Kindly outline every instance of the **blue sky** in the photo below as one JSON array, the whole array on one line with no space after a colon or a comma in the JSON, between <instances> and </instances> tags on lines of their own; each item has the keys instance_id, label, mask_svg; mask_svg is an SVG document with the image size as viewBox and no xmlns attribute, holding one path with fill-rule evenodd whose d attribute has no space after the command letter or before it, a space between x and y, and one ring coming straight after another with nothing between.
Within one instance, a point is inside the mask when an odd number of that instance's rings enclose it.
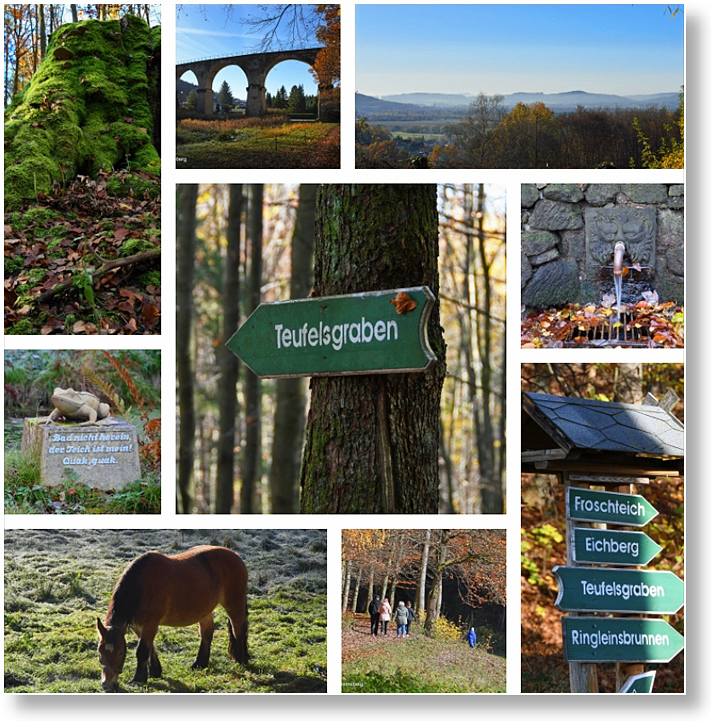
<instances>
[{"instance_id":1,"label":"blue sky","mask_svg":"<svg viewBox=\"0 0 711 721\"><path fill-rule=\"evenodd\" d=\"M206 57L220 57L259 51L261 38L243 23L246 17L259 15L258 5L215 5L205 4L195 5L181 4L176 12L176 63L181 63ZM308 70L309 65L296 61L284 61L271 70L266 81L267 91L273 94L284 84L288 93L293 85L303 85L306 94L315 95L317 90L314 80ZM213 83L213 91L218 92L223 81L227 81L234 97L245 100L247 81L243 71L236 67L228 67L219 72ZM195 77L187 73L183 79L195 83ZM314 40L308 47L317 47L318 43Z\"/></svg>"},{"instance_id":2,"label":"blue sky","mask_svg":"<svg viewBox=\"0 0 711 721\"><path fill-rule=\"evenodd\" d=\"M356 10L356 91L375 96L417 91L450 93L491 94L521 92L557 93L575 90L626 95L678 92L683 84L683 13L671 18L664 5L357 5Z\"/></svg>"}]
</instances>

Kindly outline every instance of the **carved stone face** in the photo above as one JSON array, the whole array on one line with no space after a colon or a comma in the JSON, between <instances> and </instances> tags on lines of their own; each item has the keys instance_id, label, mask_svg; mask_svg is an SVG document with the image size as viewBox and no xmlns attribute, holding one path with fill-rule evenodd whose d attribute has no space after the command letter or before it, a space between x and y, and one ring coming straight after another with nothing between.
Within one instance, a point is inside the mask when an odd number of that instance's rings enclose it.
<instances>
[{"instance_id":1,"label":"carved stone face","mask_svg":"<svg viewBox=\"0 0 711 721\"><path fill-rule=\"evenodd\" d=\"M654 266L655 254L656 216L653 208L634 208L616 207L614 208L590 208L586 210L586 243L589 262L604 265L611 263L615 245L619 241L624 244L626 257L642 266Z\"/></svg>"}]
</instances>

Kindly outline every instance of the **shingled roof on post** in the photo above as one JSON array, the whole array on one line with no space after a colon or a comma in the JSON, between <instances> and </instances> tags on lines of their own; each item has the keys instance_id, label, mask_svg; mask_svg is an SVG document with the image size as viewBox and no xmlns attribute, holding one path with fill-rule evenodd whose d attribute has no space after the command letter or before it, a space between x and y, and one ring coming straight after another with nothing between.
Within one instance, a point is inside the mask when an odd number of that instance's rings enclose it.
<instances>
[{"instance_id":1,"label":"shingled roof on post","mask_svg":"<svg viewBox=\"0 0 711 721\"><path fill-rule=\"evenodd\" d=\"M640 405L609 402L526 392L522 393L522 472L557 473L562 471L594 473L606 473L622 476L677 476L683 473L684 439L684 425L653 398Z\"/></svg>"}]
</instances>

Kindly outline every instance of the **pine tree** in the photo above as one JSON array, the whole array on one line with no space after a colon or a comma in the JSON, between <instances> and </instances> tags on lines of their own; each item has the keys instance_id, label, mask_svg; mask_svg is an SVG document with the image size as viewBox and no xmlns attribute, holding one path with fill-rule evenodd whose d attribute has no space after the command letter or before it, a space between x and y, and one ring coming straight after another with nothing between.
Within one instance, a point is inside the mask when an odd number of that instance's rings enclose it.
<instances>
[{"instance_id":1,"label":"pine tree","mask_svg":"<svg viewBox=\"0 0 711 721\"><path fill-rule=\"evenodd\" d=\"M294 85L291 90L288 102L288 111L291 113L304 113L306 109L306 102L303 84L298 86Z\"/></svg>"},{"instance_id":2,"label":"pine tree","mask_svg":"<svg viewBox=\"0 0 711 721\"><path fill-rule=\"evenodd\" d=\"M230 88L227 82L224 80L216 97L216 101L221 105L224 111L228 111L234 108L235 104L235 101Z\"/></svg>"}]
</instances>

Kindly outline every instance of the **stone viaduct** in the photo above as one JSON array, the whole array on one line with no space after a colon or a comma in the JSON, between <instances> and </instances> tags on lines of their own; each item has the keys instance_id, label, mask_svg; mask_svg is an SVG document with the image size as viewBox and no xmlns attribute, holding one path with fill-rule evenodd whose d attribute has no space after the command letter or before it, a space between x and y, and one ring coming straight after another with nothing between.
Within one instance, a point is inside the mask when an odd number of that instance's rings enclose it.
<instances>
[{"instance_id":1,"label":"stone viaduct","mask_svg":"<svg viewBox=\"0 0 711 721\"><path fill-rule=\"evenodd\" d=\"M176 65L176 82L186 71L192 71L198 80L197 99L197 112L204 115L212 115L211 96L212 85L215 75L222 69L231 65L236 65L244 71L248 81L246 107L246 117L255 117L266 111L266 99L265 80L270 70L279 63L286 60L296 60L304 62L313 67L317 55L322 48L316 48L293 50L283 50L194 61ZM319 83L319 119L324 120L321 100L325 87Z\"/></svg>"}]
</instances>

